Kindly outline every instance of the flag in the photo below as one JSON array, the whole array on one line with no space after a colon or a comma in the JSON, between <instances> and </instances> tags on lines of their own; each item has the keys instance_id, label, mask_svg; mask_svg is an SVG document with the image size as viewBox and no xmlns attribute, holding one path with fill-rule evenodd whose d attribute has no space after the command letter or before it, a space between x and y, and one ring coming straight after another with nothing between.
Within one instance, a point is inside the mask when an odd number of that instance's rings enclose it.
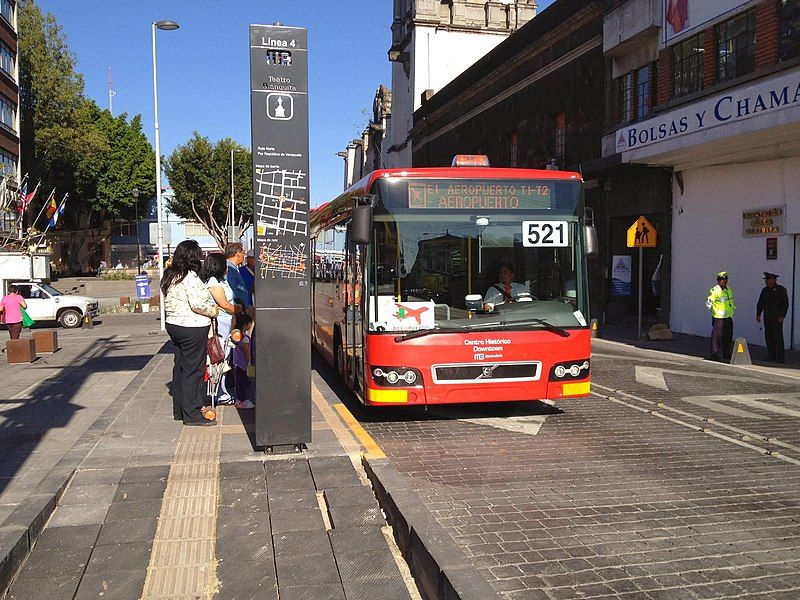
<instances>
[{"instance_id":1,"label":"flag","mask_svg":"<svg viewBox=\"0 0 800 600\"><path fill-rule=\"evenodd\" d=\"M21 217L25 210L24 205L24 199L27 195L27 182L25 182L19 192L17 199L17 211Z\"/></svg>"},{"instance_id":2,"label":"flag","mask_svg":"<svg viewBox=\"0 0 800 600\"><path fill-rule=\"evenodd\" d=\"M661 255L657 266L651 278L651 287L652 295L657 298L661 292L661 270L663 258L663 255Z\"/></svg>"},{"instance_id":3,"label":"flag","mask_svg":"<svg viewBox=\"0 0 800 600\"><path fill-rule=\"evenodd\" d=\"M51 217L47 227L51 228L55 228L57 224L59 219L63 214L65 209L65 205L68 197L68 193L66 193L60 204L56 210Z\"/></svg>"},{"instance_id":4,"label":"flag","mask_svg":"<svg viewBox=\"0 0 800 600\"><path fill-rule=\"evenodd\" d=\"M8 180L11 175L4 175L0 184L0 210L5 210L7 203Z\"/></svg>"},{"instance_id":5,"label":"flag","mask_svg":"<svg viewBox=\"0 0 800 600\"><path fill-rule=\"evenodd\" d=\"M55 200L55 188L51 193L47 202L46 213L46 218L51 219L58 209L58 206Z\"/></svg>"},{"instance_id":6,"label":"flag","mask_svg":"<svg viewBox=\"0 0 800 600\"><path fill-rule=\"evenodd\" d=\"M32 192L28 193L27 190L27 182L23 187L20 192L17 209L20 216L21 217L30 204L37 192L39 188L41 181L36 186Z\"/></svg>"}]
</instances>

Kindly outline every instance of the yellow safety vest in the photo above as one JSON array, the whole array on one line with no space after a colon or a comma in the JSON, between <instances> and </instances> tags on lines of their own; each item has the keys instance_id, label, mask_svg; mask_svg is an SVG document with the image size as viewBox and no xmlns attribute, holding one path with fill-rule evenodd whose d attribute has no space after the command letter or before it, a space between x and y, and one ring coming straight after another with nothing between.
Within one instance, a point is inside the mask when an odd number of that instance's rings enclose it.
<instances>
[{"instance_id":1,"label":"yellow safety vest","mask_svg":"<svg viewBox=\"0 0 800 600\"><path fill-rule=\"evenodd\" d=\"M736 306L735 305L733 291L730 287L723 289L718 284L710 289L706 305L710 310L713 318L726 318L733 317Z\"/></svg>"}]
</instances>

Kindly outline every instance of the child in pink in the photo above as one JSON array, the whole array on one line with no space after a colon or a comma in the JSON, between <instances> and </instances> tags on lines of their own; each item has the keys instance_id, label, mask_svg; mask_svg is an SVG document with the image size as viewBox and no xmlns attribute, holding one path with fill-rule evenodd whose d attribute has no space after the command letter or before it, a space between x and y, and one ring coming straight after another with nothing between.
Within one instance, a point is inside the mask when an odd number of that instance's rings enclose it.
<instances>
[{"instance_id":1,"label":"child in pink","mask_svg":"<svg viewBox=\"0 0 800 600\"><path fill-rule=\"evenodd\" d=\"M236 314L236 327L241 333L241 338L236 344L233 350L233 364L235 381L236 395L237 399L234 406L239 409L250 409L254 408L254 403L247 398L247 393L249 386L249 379L247 375L247 371L251 358L251 340L254 323L252 318L244 312Z\"/></svg>"},{"instance_id":2,"label":"child in pink","mask_svg":"<svg viewBox=\"0 0 800 600\"><path fill-rule=\"evenodd\" d=\"M14 285L9 285L7 294L0 299L0 313L9 330L10 339L19 339L22 328L22 308L27 308L25 301L19 294L19 289Z\"/></svg>"}]
</instances>

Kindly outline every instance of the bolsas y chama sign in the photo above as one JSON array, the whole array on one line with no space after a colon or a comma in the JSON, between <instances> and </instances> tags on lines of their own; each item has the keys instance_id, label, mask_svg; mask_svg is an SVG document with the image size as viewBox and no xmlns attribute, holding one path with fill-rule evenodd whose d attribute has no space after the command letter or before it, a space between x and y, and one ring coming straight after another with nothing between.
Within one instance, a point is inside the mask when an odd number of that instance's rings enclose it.
<instances>
[{"instance_id":1,"label":"bolsas y chama sign","mask_svg":"<svg viewBox=\"0 0 800 600\"><path fill-rule=\"evenodd\" d=\"M761 208L749 209L742 211L743 222L742 225L742 233L743 237L748 237L771 236L783 234L785 226L785 205Z\"/></svg>"},{"instance_id":2,"label":"bolsas y chama sign","mask_svg":"<svg viewBox=\"0 0 800 600\"><path fill-rule=\"evenodd\" d=\"M783 76L708 98L680 109L666 113L657 117L619 129L616 134L616 152L624 152L645 147L653 144L727 124L741 121L764 114L800 105L800 69Z\"/></svg>"}]
</instances>

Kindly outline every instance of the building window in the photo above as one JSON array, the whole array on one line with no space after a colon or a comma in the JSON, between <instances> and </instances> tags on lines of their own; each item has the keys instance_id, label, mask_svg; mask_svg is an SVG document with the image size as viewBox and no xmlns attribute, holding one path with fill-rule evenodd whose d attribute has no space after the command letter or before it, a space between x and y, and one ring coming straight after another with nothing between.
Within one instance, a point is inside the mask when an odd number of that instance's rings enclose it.
<instances>
[{"instance_id":1,"label":"building window","mask_svg":"<svg viewBox=\"0 0 800 600\"><path fill-rule=\"evenodd\" d=\"M209 234L205 226L200 223L196 222L187 222L184 224L185 230L185 237L190 238L205 237L209 235Z\"/></svg>"},{"instance_id":2,"label":"building window","mask_svg":"<svg viewBox=\"0 0 800 600\"><path fill-rule=\"evenodd\" d=\"M122 223L117 226L118 232L116 234L120 236L135 237L137 233L137 225L133 223Z\"/></svg>"},{"instance_id":3,"label":"building window","mask_svg":"<svg viewBox=\"0 0 800 600\"><path fill-rule=\"evenodd\" d=\"M756 11L753 9L720 24L716 27L717 57L717 82L727 81L754 71L755 67L755 47Z\"/></svg>"},{"instance_id":4,"label":"building window","mask_svg":"<svg viewBox=\"0 0 800 600\"><path fill-rule=\"evenodd\" d=\"M8 45L1 41L0 42L0 69L13 78L15 70L15 57Z\"/></svg>"},{"instance_id":5,"label":"building window","mask_svg":"<svg viewBox=\"0 0 800 600\"><path fill-rule=\"evenodd\" d=\"M781 60L786 60L800 56L800 0L781 0L780 5L780 56Z\"/></svg>"},{"instance_id":6,"label":"building window","mask_svg":"<svg viewBox=\"0 0 800 600\"><path fill-rule=\"evenodd\" d=\"M16 131L16 107L9 99L4 96L0 95L0 122L12 131Z\"/></svg>"},{"instance_id":7,"label":"building window","mask_svg":"<svg viewBox=\"0 0 800 600\"><path fill-rule=\"evenodd\" d=\"M10 0L0 0L0 14L7 22L13 26L14 22L14 6Z\"/></svg>"},{"instance_id":8,"label":"building window","mask_svg":"<svg viewBox=\"0 0 800 600\"><path fill-rule=\"evenodd\" d=\"M634 76L633 72L630 72L621 77L621 116L622 122L626 123L633 120L633 104L632 106L633 82Z\"/></svg>"},{"instance_id":9,"label":"building window","mask_svg":"<svg viewBox=\"0 0 800 600\"><path fill-rule=\"evenodd\" d=\"M637 94L636 111L637 119L641 119L649 113L651 105L650 97L651 81L649 64L639 69L636 74L636 82Z\"/></svg>"},{"instance_id":10,"label":"building window","mask_svg":"<svg viewBox=\"0 0 800 600\"><path fill-rule=\"evenodd\" d=\"M701 35L696 35L674 46L672 50L673 62L673 96L678 97L694 93L702 89L703 85L703 62L704 50Z\"/></svg>"},{"instance_id":11,"label":"building window","mask_svg":"<svg viewBox=\"0 0 800 600\"><path fill-rule=\"evenodd\" d=\"M17 157L3 149L0 149L0 176L12 175L12 176L16 175L17 167Z\"/></svg>"},{"instance_id":12,"label":"building window","mask_svg":"<svg viewBox=\"0 0 800 600\"><path fill-rule=\"evenodd\" d=\"M559 112L555 118L555 153L557 157L564 157L565 153L566 122L565 112Z\"/></svg>"}]
</instances>

